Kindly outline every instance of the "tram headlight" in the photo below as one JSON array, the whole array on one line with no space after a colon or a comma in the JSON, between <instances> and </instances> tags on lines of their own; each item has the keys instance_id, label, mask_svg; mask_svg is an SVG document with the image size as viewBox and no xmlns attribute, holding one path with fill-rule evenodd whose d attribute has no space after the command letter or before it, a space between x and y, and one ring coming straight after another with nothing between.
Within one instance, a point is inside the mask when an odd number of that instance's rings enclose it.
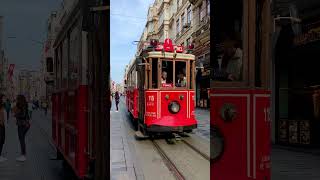
<instances>
[{"instance_id":1,"label":"tram headlight","mask_svg":"<svg viewBox=\"0 0 320 180\"><path fill-rule=\"evenodd\" d=\"M174 101L173 101L169 104L168 108L171 113L174 114L178 113L180 110L180 104L178 102Z\"/></svg>"}]
</instances>

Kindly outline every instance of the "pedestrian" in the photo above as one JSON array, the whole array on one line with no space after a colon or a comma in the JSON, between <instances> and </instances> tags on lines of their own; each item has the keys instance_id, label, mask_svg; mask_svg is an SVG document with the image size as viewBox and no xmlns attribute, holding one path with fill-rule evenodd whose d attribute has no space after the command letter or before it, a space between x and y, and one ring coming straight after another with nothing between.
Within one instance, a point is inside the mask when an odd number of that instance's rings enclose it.
<instances>
[{"instance_id":1,"label":"pedestrian","mask_svg":"<svg viewBox=\"0 0 320 180\"><path fill-rule=\"evenodd\" d=\"M118 91L116 91L115 96L116 110L117 113L118 111L118 106L120 99L120 97Z\"/></svg>"},{"instance_id":2,"label":"pedestrian","mask_svg":"<svg viewBox=\"0 0 320 180\"><path fill-rule=\"evenodd\" d=\"M28 108L29 118L32 119L33 105L33 103L29 102L28 104Z\"/></svg>"},{"instance_id":3,"label":"pedestrian","mask_svg":"<svg viewBox=\"0 0 320 180\"><path fill-rule=\"evenodd\" d=\"M22 162L26 160L26 148L25 137L30 127L30 119L28 111L28 104L25 97L26 96L20 95L17 96L17 101L16 105L13 110L16 118L16 122L18 129L18 135L20 143L21 151L21 156L16 159L17 161L21 161Z\"/></svg>"},{"instance_id":4,"label":"pedestrian","mask_svg":"<svg viewBox=\"0 0 320 180\"><path fill-rule=\"evenodd\" d=\"M7 122L9 123L10 114L11 108L11 104L9 99L7 99L4 105L7 115Z\"/></svg>"},{"instance_id":5,"label":"pedestrian","mask_svg":"<svg viewBox=\"0 0 320 180\"><path fill-rule=\"evenodd\" d=\"M42 107L43 105L44 112L46 117L47 113L48 106L46 101L44 101Z\"/></svg>"},{"instance_id":6,"label":"pedestrian","mask_svg":"<svg viewBox=\"0 0 320 180\"><path fill-rule=\"evenodd\" d=\"M4 146L5 140L5 112L3 104L3 95L0 95L0 162L3 162L7 160L6 158L2 156L3 144Z\"/></svg>"}]
</instances>

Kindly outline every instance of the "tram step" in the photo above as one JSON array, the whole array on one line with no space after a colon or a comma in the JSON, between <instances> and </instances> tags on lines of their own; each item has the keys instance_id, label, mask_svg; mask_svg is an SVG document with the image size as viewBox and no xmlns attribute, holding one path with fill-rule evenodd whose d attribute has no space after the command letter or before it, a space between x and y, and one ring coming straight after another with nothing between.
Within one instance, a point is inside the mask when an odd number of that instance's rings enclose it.
<instances>
[{"instance_id":1,"label":"tram step","mask_svg":"<svg viewBox=\"0 0 320 180\"><path fill-rule=\"evenodd\" d=\"M135 134L135 138L138 140L143 140L148 138L150 137L145 135L140 131L136 131Z\"/></svg>"}]
</instances>

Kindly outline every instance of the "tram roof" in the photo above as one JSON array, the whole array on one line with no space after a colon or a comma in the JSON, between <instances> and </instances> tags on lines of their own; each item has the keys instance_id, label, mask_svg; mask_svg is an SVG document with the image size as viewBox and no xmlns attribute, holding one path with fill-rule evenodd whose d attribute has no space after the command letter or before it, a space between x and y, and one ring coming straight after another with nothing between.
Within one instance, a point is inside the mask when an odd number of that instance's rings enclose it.
<instances>
[{"instance_id":1,"label":"tram roof","mask_svg":"<svg viewBox=\"0 0 320 180\"><path fill-rule=\"evenodd\" d=\"M151 51L153 52L148 52L147 55L148 58L159 58L176 59L193 60L195 60L195 55L182 53L176 53L167 52L155 51ZM176 56L174 55L176 54Z\"/></svg>"}]
</instances>

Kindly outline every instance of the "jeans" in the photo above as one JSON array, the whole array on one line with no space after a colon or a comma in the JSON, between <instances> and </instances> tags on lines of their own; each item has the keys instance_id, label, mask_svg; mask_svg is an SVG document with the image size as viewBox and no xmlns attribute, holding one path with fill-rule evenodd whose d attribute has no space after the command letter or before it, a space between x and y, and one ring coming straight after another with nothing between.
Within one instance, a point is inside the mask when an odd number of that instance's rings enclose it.
<instances>
[{"instance_id":1,"label":"jeans","mask_svg":"<svg viewBox=\"0 0 320 180\"><path fill-rule=\"evenodd\" d=\"M0 156L1 156L4 143L5 143L5 127L0 125Z\"/></svg>"},{"instance_id":2,"label":"jeans","mask_svg":"<svg viewBox=\"0 0 320 180\"><path fill-rule=\"evenodd\" d=\"M6 111L7 115L7 121L9 121L10 115L10 110L8 110Z\"/></svg>"},{"instance_id":3,"label":"jeans","mask_svg":"<svg viewBox=\"0 0 320 180\"><path fill-rule=\"evenodd\" d=\"M21 149L21 153L22 155L26 155L26 149L25 138L26 134L29 129L30 128L24 125L19 125L18 128L18 133L20 144Z\"/></svg>"},{"instance_id":4,"label":"jeans","mask_svg":"<svg viewBox=\"0 0 320 180\"><path fill-rule=\"evenodd\" d=\"M116 109L118 112L118 107L119 101L116 101Z\"/></svg>"}]
</instances>

